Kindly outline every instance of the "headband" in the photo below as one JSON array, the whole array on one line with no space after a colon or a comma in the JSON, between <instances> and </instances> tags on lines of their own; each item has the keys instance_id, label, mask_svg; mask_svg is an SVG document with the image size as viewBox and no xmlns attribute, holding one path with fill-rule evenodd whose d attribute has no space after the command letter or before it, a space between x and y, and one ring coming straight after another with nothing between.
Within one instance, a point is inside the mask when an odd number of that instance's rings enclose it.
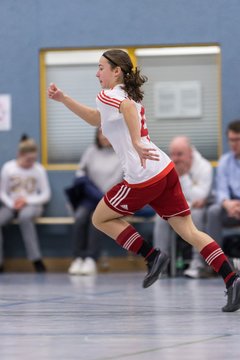
<instances>
[{"instance_id":1,"label":"headband","mask_svg":"<svg viewBox=\"0 0 240 360\"><path fill-rule=\"evenodd\" d=\"M127 74L128 76L129 72L124 71L120 65L119 65L114 61L107 55L104 53L101 55L104 57L110 62L116 66L120 67L122 71L126 76Z\"/></svg>"},{"instance_id":2,"label":"headband","mask_svg":"<svg viewBox=\"0 0 240 360\"><path fill-rule=\"evenodd\" d=\"M116 66L117 66L121 67L119 65L104 53L101 55L104 57L109 61Z\"/></svg>"}]
</instances>

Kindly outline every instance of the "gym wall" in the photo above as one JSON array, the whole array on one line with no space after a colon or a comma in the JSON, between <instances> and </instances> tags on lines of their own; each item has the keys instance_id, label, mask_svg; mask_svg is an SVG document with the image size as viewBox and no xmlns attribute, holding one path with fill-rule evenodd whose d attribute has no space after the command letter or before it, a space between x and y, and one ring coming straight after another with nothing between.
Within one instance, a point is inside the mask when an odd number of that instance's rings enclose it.
<instances>
[{"instance_id":1,"label":"gym wall","mask_svg":"<svg viewBox=\"0 0 240 360\"><path fill-rule=\"evenodd\" d=\"M12 94L12 130L7 132L0 132L0 165L15 156L16 147L21 134L26 132L33 136L41 145L40 116L39 55L41 49L54 48L83 48L120 46L122 47L158 45L199 44L216 43L220 45L222 54L222 111L223 131L230 120L239 117L240 111L240 72L239 61L240 49L237 42L240 37L239 17L240 5L239 0L170 0L150 0L146 1L132 0L89 0L51 0L47 1L37 0L0 0L0 93ZM53 196L46 213L51 216L61 216L67 214L64 195L62 189L71 182L74 171L49 171L49 176L52 186ZM65 237L68 230L64 227L48 227L40 230L44 237L44 255L50 255L60 254L56 247L69 248L67 243L50 242L50 238L60 236ZM227 150L227 143L223 136L223 149Z\"/></svg>"}]
</instances>

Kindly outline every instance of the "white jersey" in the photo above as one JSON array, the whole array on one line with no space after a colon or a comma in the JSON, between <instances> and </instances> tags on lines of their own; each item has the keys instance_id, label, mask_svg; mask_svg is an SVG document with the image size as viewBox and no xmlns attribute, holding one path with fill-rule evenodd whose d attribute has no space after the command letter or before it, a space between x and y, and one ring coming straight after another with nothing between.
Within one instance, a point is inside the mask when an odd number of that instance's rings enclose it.
<instances>
[{"instance_id":1,"label":"white jersey","mask_svg":"<svg viewBox=\"0 0 240 360\"><path fill-rule=\"evenodd\" d=\"M120 160L124 173L124 180L130 185L147 185L159 180L168 174L174 166L169 157L154 144L150 140L146 123L145 112L144 108L141 103L134 102L136 106L138 113L141 132L141 142L151 148L155 148L160 157L160 161L147 160L146 164L146 168L141 167L139 156L132 143L128 128L123 116L119 111L120 106L122 101L128 98L127 93L122 88L123 85L116 85L113 89L103 90L97 95L97 107L101 116L101 123L102 131L112 145L116 153Z\"/></svg>"},{"instance_id":2,"label":"white jersey","mask_svg":"<svg viewBox=\"0 0 240 360\"><path fill-rule=\"evenodd\" d=\"M42 205L49 201L51 193L48 180L47 174L45 170L42 165L36 162L31 168L25 169L19 166L17 160L12 160L5 163L2 168L1 172L0 187L0 198L3 203L9 208L13 208L16 200L20 197L24 197L28 205Z\"/></svg>"}]
</instances>

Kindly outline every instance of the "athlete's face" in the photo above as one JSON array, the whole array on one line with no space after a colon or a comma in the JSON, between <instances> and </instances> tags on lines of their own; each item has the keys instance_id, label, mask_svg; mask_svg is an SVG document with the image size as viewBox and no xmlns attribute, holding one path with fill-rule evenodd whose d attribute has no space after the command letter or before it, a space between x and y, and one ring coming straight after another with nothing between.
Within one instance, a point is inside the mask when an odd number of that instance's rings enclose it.
<instances>
[{"instance_id":1,"label":"athlete's face","mask_svg":"<svg viewBox=\"0 0 240 360\"><path fill-rule=\"evenodd\" d=\"M96 75L99 80L101 87L105 89L113 88L116 84L121 83L120 79L121 75L121 71L120 67L115 67L117 68L112 69L108 61L103 55L100 59L97 72Z\"/></svg>"}]
</instances>

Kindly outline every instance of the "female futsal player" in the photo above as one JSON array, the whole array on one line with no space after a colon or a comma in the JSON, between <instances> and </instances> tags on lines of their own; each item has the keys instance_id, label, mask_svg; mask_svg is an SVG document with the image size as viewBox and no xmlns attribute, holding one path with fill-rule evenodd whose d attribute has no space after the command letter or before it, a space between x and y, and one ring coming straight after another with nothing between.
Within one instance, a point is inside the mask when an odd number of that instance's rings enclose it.
<instances>
[{"instance_id":1,"label":"female futsal player","mask_svg":"<svg viewBox=\"0 0 240 360\"><path fill-rule=\"evenodd\" d=\"M108 138L120 160L124 171L124 181L118 184L108 191L95 210L92 221L96 227L114 239L120 246L137 254L141 254L146 260L148 271L143 283L144 288L148 287L156 281L166 267L169 259L166 254L154 248L142 238L140 234L125 220L124 216L133 214L139 209L148 204L163 218L168 221L172 228L185 240L197 248L208 264L223 277L227 288L228 301L222 310L226 312L232 312L240 309L240 278L233 270L222 250L214 240L206 234L197 230L192 221L189 208L182 192L177 173L169 157L151 142L147 129L144 108L141 103L143 96L142 86L146 79L138 69L134 69L129 55L125 51L115 49L104 52L99 61L99 67L96 75L103 90L97 96L97 109L90 108L72 99L54 84L50 84L48 91L49 98L61 102L74 113L93 126L101 126L104 135Z\"/></svg>"}]
</instances>

